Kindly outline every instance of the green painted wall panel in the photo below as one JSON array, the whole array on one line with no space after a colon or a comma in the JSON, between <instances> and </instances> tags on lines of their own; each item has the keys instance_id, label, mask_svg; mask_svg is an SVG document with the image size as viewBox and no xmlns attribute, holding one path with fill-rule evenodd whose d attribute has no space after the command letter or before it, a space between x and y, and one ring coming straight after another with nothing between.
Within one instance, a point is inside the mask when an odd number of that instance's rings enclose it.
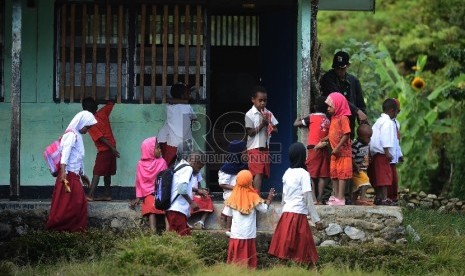
<instances>
[{"instance_id":1,"label":"green painted wall panel","mask_svg":"<svg viewBox=\"0 0 465 276\"><path fill-rule=\"evenodd\" d=\"M62 134L74 115L82 109L80 104L30 103L22 103L21 134L21 186L42 185L53 185L54 178L51 177L42 156L42 152L47 145ZM133 186L135 175L135 166L140 157L140 144L146 137L155 136L163 125L165 118L165 105L116 104L110 118L117 143L117 147L121 154L121 158L117 160L118 171L112 181L113 185L128 186ZM10 115L10 103L0 103L0 141L4 146L0 147L0 163L3 167L0 171L0 185L9 185ZM96 154L96 150L93 142L88 135L84 135L84 140L86 152L85 163L86 174L91 175ZM194 110L199 113L206 113L203 105L195 105ZM199 132L194 135L195 141L202 141L204 132ZM204 126L205 120L200 116L200 121ZM200 142L202 149L204 145Z\"/></svg>"},{"instance_id":2,"label":"green painted wall panel","mask_svg":"<svg viewBox=\"0 0 465 276\"><path fill-rule=\"evenodd\" d=\"M28 103L36 102L37 88L37 58L38 54L37 47L37 8L28 8L23 3L22 10L22 57L21 72L22 76L21 85L21 102Z\"/></svg>"},{"instance_id":3,"label":"green painted wall panel","mask_svg":"<svg viewBox=\"0 0 465 276\"><path fill-rule=\"evenodd\" d=\"M11 98L11 51L12 29L12 5L11 0L7 0L5 3L5 9L4 44L4 54L5 52L4 59L4 75L5 101L9 102Z\"/></svg>"},{"instance_id":4,"label":"green painted wall panel","mask_svg":"<svg viewBox=\"0 0 465 276\"><path fill-rule=\"evenodd\" d=\"M39 37L37 44L37 54L37 102L53 102L53 94L54 84L53 80L54 70L54 32L52 31L54 27L54 0L42 0L38 6L38 22L37 26Z\"/></svg>"}]
</instances>

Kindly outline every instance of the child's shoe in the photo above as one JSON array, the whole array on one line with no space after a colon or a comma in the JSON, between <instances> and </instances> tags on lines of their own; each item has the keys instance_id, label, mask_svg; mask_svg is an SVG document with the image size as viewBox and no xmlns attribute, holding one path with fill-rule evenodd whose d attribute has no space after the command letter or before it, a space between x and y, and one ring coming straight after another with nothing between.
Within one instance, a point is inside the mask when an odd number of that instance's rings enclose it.
<instances>
[{"instance_id":1,"label":"child's shoe","mask_svg":"<svg viewBox=\"0 0 465 276\"><path fill-rule=\"evenodd\" d=\"M325 203L328 205L332 205L329 203L334 202L335 198L334 196L330 196L327 202Z\"/></svg>"},{"instance_id":2,"label":"child's shoe","mask_svg":"<svg viewBox=\"0 0 465 276\"><path fill-rule=\"evenodd\" d=\"M345 199L341 199L335 198L333 199L335 200L328 202L328 205L333 206L344 206L345 204Z\"/></svg>"},{"instance_id":3,"label":"child's shoe","mask_svg":"<svg viewBox=\"0 0 465 276\"><path fill-rule=\"evenodd\" d=\"M203 221L196 221L198 222L194 223L193 228L197 230L204 230L205 228Z\"/></svg>"}]
</instances>

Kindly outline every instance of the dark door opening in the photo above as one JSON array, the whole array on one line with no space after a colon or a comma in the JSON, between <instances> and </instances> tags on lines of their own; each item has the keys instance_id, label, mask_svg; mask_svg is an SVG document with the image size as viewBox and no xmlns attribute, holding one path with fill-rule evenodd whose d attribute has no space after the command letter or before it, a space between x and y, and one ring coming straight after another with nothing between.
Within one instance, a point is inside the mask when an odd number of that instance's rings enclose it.
<instances>
[{"instance_id":1,"label":"dark door opening","mask_svg":"<svg viewBox=\"0 0 465 276\"><path fill-rule=\"evenodd\" d=\"M220 27L220 34L212 31L212 44L210 48L210 88L209 115L212 125L208 140L211 148L217 153L225 153L229 141L236 139L247 140L244 127L244 115L252 106L250 90L255 85L264 85L268 92L268 106L279 122L279 133L272 137L270 146L274 153L274 161L271 166L271 174L270 179L265 180L262 186L262 192L267 192L271 186L282 191L281 177L288 165L287 154L287 149L290 143L294 140L296 131L292 128L295 100L295 40L296 21L295 6L289 6L285 9L257 11L255 15L246 14L243 23L250 22L251 27L241 23L241 16L225 16L226 20L218 20L220 16L215 16L216 28ZM218 184L217 174L222 162L208 163L207 170L207 177L210 190L214 192L222 192ZM241 36L241 27L246 33ZM234 39L236 33L238 39ZM222 35L226 36L223 40Z\"/></svg>"}]
</instances>

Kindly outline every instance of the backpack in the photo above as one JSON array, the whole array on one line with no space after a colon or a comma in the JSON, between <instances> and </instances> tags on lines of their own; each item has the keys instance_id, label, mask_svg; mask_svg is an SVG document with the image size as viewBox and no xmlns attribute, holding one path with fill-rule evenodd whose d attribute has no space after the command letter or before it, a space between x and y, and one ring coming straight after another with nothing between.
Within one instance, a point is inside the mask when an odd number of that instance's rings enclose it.
<instances>
[{"instance_id":1,"label":"backpack","mask_svg":"<svg viewBox=\"0 0 465 276\"><path fill-rule=\"evenodd\" d=\"M61 137L58 137L60 138L56 140L46 147L44 153L43 151L43 156L51 174L52 174L53 178L58 176L58 171L60 168L61 152L60 147ZM68 130L64 133L71 132L72 132L72 130Z\"/></svg>"},{"instance_id":2,"label":"backpack","mask_svg":"<svg viewBox=\"0 0 465 276\"><path fill-rule=\"evenodd\" d=\"M181 169L190 165L186 164L182 164L176 168L169 168L160 172L157 176L155 182L155 208L161 210L166 210L170 208L172 203L178 198L179 194L171 201L171 194L174 174Z\"/></svg>"}]
</instances>

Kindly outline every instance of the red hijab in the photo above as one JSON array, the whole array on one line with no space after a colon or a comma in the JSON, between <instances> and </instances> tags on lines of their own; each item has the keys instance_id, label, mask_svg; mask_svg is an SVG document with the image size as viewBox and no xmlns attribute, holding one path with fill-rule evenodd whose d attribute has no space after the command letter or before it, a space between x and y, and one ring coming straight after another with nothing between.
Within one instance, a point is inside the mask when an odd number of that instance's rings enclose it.
<instances>
[{"instance_id":1,"label":"red hijab","mask_svg":"<svg viewBox=\"0 0 465 276\"><path fill-rule=\"evenodd\" d=\"M352 115L349 107L347 99L340 93L338 92L331 92L333 93L329 94L325 102L325 103L334 108L335 112L331 116L335 118L337 117L344 116L348 116Z\"/></svg>"},{"instance_id":2,"label":"red hijab","mask_svg":"<svg viewBox=\"0 0 465 276\"><path fill-rule=\"evenodd\" d=\"M135 185L136 189L136 197L141 198L153 193L155 189L155 179L158 173L163 170L167 169L167 165L165 160L161 156L157 158L155 156L155 149L157 142L156 137L151 137L144 140L141 145L141 157L137 164Z\"/></svg>"}]
</instances>

